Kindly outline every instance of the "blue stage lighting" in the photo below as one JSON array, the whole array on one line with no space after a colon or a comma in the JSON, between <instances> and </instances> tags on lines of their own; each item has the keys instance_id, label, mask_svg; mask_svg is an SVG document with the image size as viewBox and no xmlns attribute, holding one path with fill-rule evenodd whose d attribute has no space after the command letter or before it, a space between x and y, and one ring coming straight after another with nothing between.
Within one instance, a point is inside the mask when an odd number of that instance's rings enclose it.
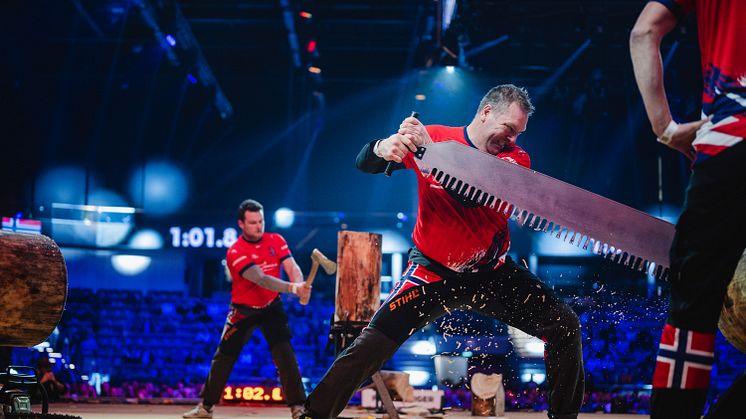
<instances>
[{"instance_id":1,"label":"blue stage lighting","mask_svg":"<svg viewBox=\"0 0 746 419\"><path fill-rule=\"evenodd\" d=\"M151 258L147 256L137 255L113 255L111 258L112 265L119 274L127 276L134 276L139 274L146 270L151 265Z\"/></svg>"},{"instance_id":2,"label":"blue stage lighting","mask_svg":"<svg viewBox=\"0 0 746 419\"><path fill-rule=\"evenodd\" d=\"M188 196L189 188L187 179L183 171L171 163L164 161L153 160L146 163L144 167L137 168L131 176L129 184L129 191L133 202L147 213L154 215L166 215L177 211L184 203Z\"/></svg>"},{"instance_id":3,"label":"blue stage lighting","mask_svg":"<svg viewBox=\"0 0 746 419\"><path fill-rule=\"evenodd\" d=\"M418 355L435 355L437 351L435 344L432 339L428 340L420 340L413 343L410 349L411 353Z\"/></svg>"},{"instance_id":4,"label":"blue stage lighting","mask_svg":"<svg viewBox=\"0 0 746 419\"><path fill-rule=\"evenodd\" d=\"M288 208L283 207L275 211L274 216L274 221L276 226L280 228L288 228L292 226L294 222L295 216L294 211Z\"/></svg>"},{"instance_id":5,"label":"blue stage lighting","mask_svg":"<svg viewBox=\"0 0 746 419\"><path fill-rule=\"evenodd\" d=\"M75 204L85 204L86 174L83 168L68 166L63 166L50 169L46 171L37 178L35 189L35 195L34 199L35 203L44 204L58 203ZM98 183L93 179L88 178L89 187L93 187Z\"/></svg>"},{"instance_id":6,"label":"blue stage lighting","mask_svg":"<svg viewBox=\"0 0 746 419\"><path fill-rule=\"evenodd\" d=\"M157 231L150 229L144 229L146 230L141 230L135 233L131 239L129 244L131 248L136 249L159 249L163 247L164 242L163 238Z\"/></svg>"}]
</instances>

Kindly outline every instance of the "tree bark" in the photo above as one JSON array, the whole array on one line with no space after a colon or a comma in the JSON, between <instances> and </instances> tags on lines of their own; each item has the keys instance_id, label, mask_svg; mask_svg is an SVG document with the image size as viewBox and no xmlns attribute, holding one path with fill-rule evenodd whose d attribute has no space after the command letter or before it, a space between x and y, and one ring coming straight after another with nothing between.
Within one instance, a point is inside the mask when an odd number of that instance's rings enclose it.
<instances>
[{"instance_id":1,"label":"tree bark","mask_svg":"<svg viewBox=\"0 0 746 419\"><path fill-rule=\"evenodd\" d=\"M68 281L66 266L59 248L53 240L42 235L15 233L0 231L0 311L0 345L7 346L28 347L37 345L47 339L60 320L66 302Z\"/></svg>"},{"instance_id":2,"label":"tree bark","mask_svg":"<svg viewBox=\"0 0 746 419\"><path fill-rule=\"evenodd\" d=\"M338 234L338 253L337 261L338 265L336 287L335 321L344 321L365 322L370 321L373 315L380 305L380 287L382 236L376 233L341 231Z\"/></svg>"}]
</instances>

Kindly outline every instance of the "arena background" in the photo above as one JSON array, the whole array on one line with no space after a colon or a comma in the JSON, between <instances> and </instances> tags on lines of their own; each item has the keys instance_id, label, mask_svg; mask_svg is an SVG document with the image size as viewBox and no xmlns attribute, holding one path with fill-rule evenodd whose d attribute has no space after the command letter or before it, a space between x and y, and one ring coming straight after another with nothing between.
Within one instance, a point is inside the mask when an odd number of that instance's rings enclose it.
<instances>
[{"instance_id":1,"label":"arena background","mask_svg":"<svg viewBox=\"0 0 746 419\"><path fill-rule=\"evenodd\" d=\"M413 174L401 172L390 178L359 173L353 158L365 141L388 136L413 109L425 123L468 124L484 91L499 83L526 86L537 109L519 143L531 154L533 169L674 222L681 206L689 173L687 160L655 142L633 78L628 45L629 32L644 0L405 1L197 0L11 1L0 2L0 119L2 146L0 209L6 230L24 226L52 237L62 247L69 273L69 294L63 319L48 341L34 348L13 348L12 363L36 366L49 360L58 378L69 387L59 400L194 400L207 372L224 319L230 291L223 264L225 248L235 237L235 207L245 197L264 203L268 230L282 232L305 273L314 247L335 258L338 230L372 231L384 234L383 294L398 277L409 246L417 206ZM513 226L512 256L524 262L569 301L582 320L589 395L583 411L646 413L656 346L666 311L667 282L626 270L560 242ZM415 387L445 389L447 406L469 409L470 397L466 383L474 372L504 373L510 409L544 410L542 345L496 322L467 313L455 313L416 333L385 367L410 372ZM307 389L311 390L334 358L327 340L334 299L334 277L317 279L311 304L304 307L287 298L296 349ZM677 121L698 118L701 92L696 29L689 20L666 39L663 50L669 99ZM256 387L270 393L278 381L265 343L257 333L246 348L229 381L233 388ZM719 336L711 401L745 368L746 359ZM445 374L437 363L448 361L460 368Z\"/></svg>"}]
</instances>

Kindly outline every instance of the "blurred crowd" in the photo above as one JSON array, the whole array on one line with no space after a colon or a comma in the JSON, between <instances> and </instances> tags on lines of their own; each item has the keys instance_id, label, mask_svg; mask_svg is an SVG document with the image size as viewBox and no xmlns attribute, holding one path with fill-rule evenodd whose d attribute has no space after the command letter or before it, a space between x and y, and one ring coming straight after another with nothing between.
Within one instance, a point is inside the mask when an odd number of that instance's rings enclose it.
<instances>
[{"instance_id":1,"label":"blurred crowd","mask_svg":"<svg viewBox=\"0 0 746 419\"><path fill-rule=\"evenodd\" d=\"M14 351L14 364L35 365L40 379L53 401L62 400L78 401L116 399L197 399L222 329L228 305L229 295L217 295L208 299L187 297L177 292L151 292L146 294L130 290L101 290L71 289L63 319L45 347ZM649 406L649 383L653 371L660 329L665 319L666 306L652 304L643 297L610 293L586 297L573 297L567 299L578 314L582 325L587 384L587 394L582 410L586 412L647 413ZM293 332L293 342L306 383L310 388L321 377L333 360L333 349L327 340L334 307L330 305L303 306L290 302L286 307ZM264 341L260 333L255 333L244 350L231 377L232 383L278 385L277 374ZM746 357L718 336L717 344L718 360L713 369L713 400L746 368ZM546 394L541 384L506 380L506 410L547 410ZM445 389L445 407L470 409L472 396L465 381Z\"/></svg>"}]
</instances>

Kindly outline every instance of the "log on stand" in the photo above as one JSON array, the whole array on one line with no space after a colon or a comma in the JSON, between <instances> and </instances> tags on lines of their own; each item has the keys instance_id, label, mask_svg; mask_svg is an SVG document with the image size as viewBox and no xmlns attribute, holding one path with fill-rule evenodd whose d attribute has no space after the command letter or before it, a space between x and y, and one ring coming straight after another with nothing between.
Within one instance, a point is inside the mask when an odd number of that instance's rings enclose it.
<instances>
[{"instance_id":1,"label":"log on stand","mask_svg":"<svg viewBox=\"0 0 746 419\"><path fill-rule=\"evenodd\" d=\"M382 238L380 234L348 231L339 231L338 236L337 268L335 309L333 321L330 333L337 354L349 345L369 322L380 305L380 285Z\"/></svg>"},{"instance_id":2,"label":"log on stand","mask_svg":"<svg viewBox=\"0 0 746 419\"><path fill-rule=\"evenodd\" d=\"M380 281L382 257L382 238L380 234L363 232L342 231L338 232L338 254L337 261L338 265L336 286L335 321L360 322L369 322L380 305Z\"/></svg>"},{"instance_id":3,"label":"log on stand","mask_svg":"<svg viewBox=\"0 0 746 419\"><path fill-rule=\"evenodd\" d=\"M335 343L337 354L349 345L369 322L380 305L380 282L382 258L382 235L373 233L345 231L338 232L337 275L334 322L331 328L330 334ZM379 370L371 376L385 410L391 419L399 419L397 411L381 374Z\"/></svg>"},{"instance_id":4,"label":"log on stand","mask_svg":"<svg viewBox=\"0 0 746 419\"><path fill-rule=\"evenodd\" d=\"M54 241L43 235L16 233L0 231L0 311L0 345L5 346L28 347L37 345L47 339L59 322L65 305L68 283L66 266L59 248Z\"/></svg>"}]
</instances>

